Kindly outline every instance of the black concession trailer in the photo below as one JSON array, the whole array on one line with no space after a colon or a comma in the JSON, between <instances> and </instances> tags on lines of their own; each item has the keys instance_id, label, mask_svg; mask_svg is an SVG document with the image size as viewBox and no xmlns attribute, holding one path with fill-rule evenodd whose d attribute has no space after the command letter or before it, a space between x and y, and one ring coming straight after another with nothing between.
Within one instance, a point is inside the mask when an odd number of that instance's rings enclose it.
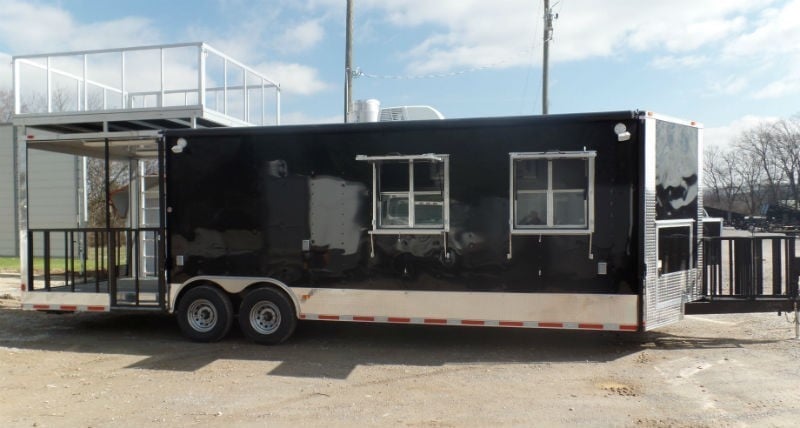
<instances>
[{"instance_id":1,"label":"black concession trailer","mask_svg":"<svg viewBox=\"0 0 800 428\"><path fill-rule=\"evenodd\" d=\"M642 111L429 121L180 130L167 130L154 144L158 167L158 228L103 229L105 267L90 274L66 270L63 281L54 285L53 278L37 279L23 260L23 308L43 310L154 310L174 312L184 333L197 341L221 340L235 321L253 341L277 344L290 336L298 320L631 331L649 330L680 320L689 301L709 302L703 262L701 125ZM154 253L155 274L143 278L134 267L141 253ZM44 246L54 232L23 231L31 259L35 240ZM784 288L780 307L787 310L797 301L795 289ZM151 236L151 249L138 248L145 234ZM133 243L120 253L120 242ZM106 154L115 143L105 140Z\"/></svg>"}]
</instances>

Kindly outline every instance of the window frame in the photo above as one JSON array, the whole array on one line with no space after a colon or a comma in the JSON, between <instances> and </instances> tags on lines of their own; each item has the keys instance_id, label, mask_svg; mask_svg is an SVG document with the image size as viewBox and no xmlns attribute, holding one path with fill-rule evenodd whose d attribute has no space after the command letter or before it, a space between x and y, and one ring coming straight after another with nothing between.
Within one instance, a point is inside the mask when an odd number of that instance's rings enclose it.
<instances>
[{"instance_id":1,"label":"window frame","mask_svg":"<svg viewBox=\"0 0 800 428\"><path fill-rule=\"evenodd\" d=\"M674 219L670 220L657 220L655 230L655 252L656 256L658 277L673 275L681 275L691 271L697 267L697 263L695 251L695 235L694 226L696 222L694 219ZM663 268L661 254L661 242L660 238L662 229L679 229L682 228L688 228L688 258L687 269L683 270L675 270L667 272L663 272Z\"/></svg>"},{"instance_id":2,"label":"window frame","mask_svg":"<svg viewBox=\"0 0 800 428\"><path fill-rule=\"evenodd\" d=\"M372 170L372 234L389 234L393 235L400 234L440 234L444 232L449 232L450 224L450 207L449 186L450 182L449 163L449 155L428 153L416 155L391 155L377 156L357 155L355 160L370 162ZM437 192L425 191L415 191L414 184L414 161L427 162L439 162L443 164L442 207L442 225L418 225L415 221L415 195L438 194ZM408 216L408 223L404 225L381 225L381 198L382 194L407 195L409 211ZM407 162L408 166L408 177L409 183L407 191L393 191L381 192L379 187L380 165L384 162L396 162L400 163Z\"/></svg>"},{"instance_id":3,"label":"window frame","mask_svg":"<svg viewBox=\"0 0 800 428\"><path fill-rule=\"evenodd\" d=\"M511 234L522 235L581 235L594 233L595 187L595 159L597 155L596 151L573 151L569 152L513 152L509 154L509 225ZM553 161L561 159L576 159L586 161L587 171L586 177L587 181L585 190L586 194L586 225L555 225L554 202L554 196L558 194L578 193L577 189L553 189ZM547 160L547 188L543 190L537 190L527 191L531 193L544 193L546 197L546 205L547 209L545 225L522 225L518 223L517 206L516 162L526 160Z\"/></svg>"}]
</instances>

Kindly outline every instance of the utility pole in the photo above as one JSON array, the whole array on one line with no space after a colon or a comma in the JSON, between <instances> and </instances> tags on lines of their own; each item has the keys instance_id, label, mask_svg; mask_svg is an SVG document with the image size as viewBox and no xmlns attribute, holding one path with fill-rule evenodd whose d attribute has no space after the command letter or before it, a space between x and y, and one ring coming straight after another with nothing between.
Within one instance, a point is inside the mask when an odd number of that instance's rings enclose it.
<instances>
[{"instance_id":1,"label":"utility pole","mask_svg":"<svg viewBox=\"0 0 800 428\"><path fill-rule=\"evenodd\" d=\"M352 82L353 78L352 63L352 40L353 18L353 4L354 0L347 0L346 17L346 42L345 65L346 80L345 81L345 90L344 122L347 123L351 114L352 104Z\"/></svg>"},{"instance_id":2,"label":"utility pole","mask_svg":"<svg viewBox=\"0 0 800 428\"><path fill-rule=\"evenodd\" d=\"M551 9L549 0L544 0L544 8L543 43L543 67L542 90L542 114L544 115L548 114L548 79L549 57L549 43L552 39L553 35L553 20L559 16L553 14Z\"/></svg>"}]
</instances>

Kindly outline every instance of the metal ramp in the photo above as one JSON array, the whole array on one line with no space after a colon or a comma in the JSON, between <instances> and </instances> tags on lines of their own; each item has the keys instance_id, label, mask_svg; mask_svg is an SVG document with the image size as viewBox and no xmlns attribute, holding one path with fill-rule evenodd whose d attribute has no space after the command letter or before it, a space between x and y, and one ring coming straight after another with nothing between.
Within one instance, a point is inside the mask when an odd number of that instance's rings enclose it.
<instances>
[{"instance_id":1,"label":"metal ramp","mask_svg":"<svg viewBox=\"0 0 800 428\"><path fill-rule=\"evenodd\" d=\"M159 140L162 130L280 124L280 86L260 73L204 43L165 45L20 56L13 57L14 87L14 123L17 154L22 260L22 274L26 287L22 306L42 310L92 310L137 309L166 310L168 292L165 275L162 199L163 173L163 149ZM80 185L76 185L76 197L84 201L76 228L30 228L27 222L28 150L44 150L83 158ZM106 177L102 181L106 219L101 227L87 224L89 208L87 159L102 162ZM109 172L113 163L127 165L128 177L125 185L112 191ZM114 197L127 213L124 226L110 221Z\"/></svg>"}]
</instances>

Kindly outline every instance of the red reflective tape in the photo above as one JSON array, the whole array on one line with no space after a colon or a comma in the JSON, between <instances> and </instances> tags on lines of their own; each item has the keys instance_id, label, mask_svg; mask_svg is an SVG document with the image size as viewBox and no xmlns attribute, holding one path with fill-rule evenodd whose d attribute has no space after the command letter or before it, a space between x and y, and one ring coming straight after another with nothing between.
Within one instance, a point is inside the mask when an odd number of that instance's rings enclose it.
<instances>
[{"instance_id":1,"label":"red reflective tape","mask_svg":"<svg viewBox=\"0 0 800 428\"><path fill-rule=\"evenodd\" d=\"M430 318L426 318L422 321L426 324L447 324L447 319Z\"/></svg>"},{"instance_id":2,"label":"red reflective tape","mask_svg":"<svg viewBox=\"0 0 800 428\"><path fill-rule=\"evenodd\" d=\"M547 322L541 322L537 324L539 325L537 326L544 328L563 328L563 323Z\"/></svg>"},{"instance_id":3,"label":"red reflective tape","mask_svg":"<svg viewBox=\"0 0 800 428\"><path fill-rule=\"evenodd\" d=\"M340 316L336 315L318 315L318 319L321 320L339 320L340 318Z\"/></svg>"},{"instance_id":4,"label":"red reflective tape","mask_svg":"<svg viewBox=\"0 0 800 428\"><path fill-rule=\"evenodd\" d=\"M105 312L106 310L107 309L103 306L87 306L87 311L100 312Z\"/></svg>"},{"instance_id":5,"label":"red reflective tape","mask_svg":"<svg viewBox=\"0 0 800 428\"><path fill-rule=\"evenodd\" d=\"M37 304L33 304L33 309L38 310L48 310L50 309L50 305Z\"/></svg>"},{"instance_id":6,"label":"red reflective tape","mask_svg":"<svg viewBox=\"0 0 800 428\"><path fill-rule=\"evenodd\" d=\"M500 326L515 327L522 327L524 326L524 322L516 321L500 321L499 324Z\"/></svg>"},{"instance_id":7,"label":"red reflective tape","mask_svg":"<svg viewBox=\"0 0 800 428\"><path fill-rule=\"evenodd\" d=\"M479 320L461 320L461 324L464 325L485 325L485 321Z\"/></svg>"},{"instance_id":8,"label":"red reflective tape","mask_svg":"<svg viewBox=\"0 0 800 428\"><path fill-rule=\"evenodd\" d=\"M306 319L306 314L300 314L299 317L299 319Z\"/></svg>"},{"instance_id":9,"label":"red reflective tape","mask_svg":"<svg viewBox=\"0 0 800 428\"><path fill-rule=\"evenodd\" d=\"M408 323L411 321L410 318L400 317L388 317L388 322L397 323Z\"/></svg>"},{"instance_id":10,"label":"red reflective tape","mask_svg":"<svg viewBox=\"0 0 800 428\"><path fill-rule=\"evenodd\" d=\"M361 321L372 322L376 319L372 316L353 316L353 321Z\"/></svg>"},{"instance_id":11,"label":"red reflective tape","mask_svg":"<svg viewBox=\"0 0 800 428\"><path fill-rule=\"evenodd\" d=\"M579 323L578 326L579 329L597 329L601 330L605 328L604 327L603 324L580 323Z\"/></svg>"},{"instance_id":12,"label":"red reflective tape","mask_svg":"<svg viewBox=\"0 0 800 428\"><path fill-rule=\"evenodd\" d=\"M638 330L638 326L634 325L620 325L619 328L620 330L631 331L636 331Z\"/></svg>"},{"instance_id":13,"label":"red reflective tape","mask_svg":"<svg viewBox=\"0 0 800 428\"><path fill-rule=\"evenodd\" d=\"M60 310L69 311L75 311L77 310L77 306L73 305L60 305Z\"/></svg>"}]
</instances>

